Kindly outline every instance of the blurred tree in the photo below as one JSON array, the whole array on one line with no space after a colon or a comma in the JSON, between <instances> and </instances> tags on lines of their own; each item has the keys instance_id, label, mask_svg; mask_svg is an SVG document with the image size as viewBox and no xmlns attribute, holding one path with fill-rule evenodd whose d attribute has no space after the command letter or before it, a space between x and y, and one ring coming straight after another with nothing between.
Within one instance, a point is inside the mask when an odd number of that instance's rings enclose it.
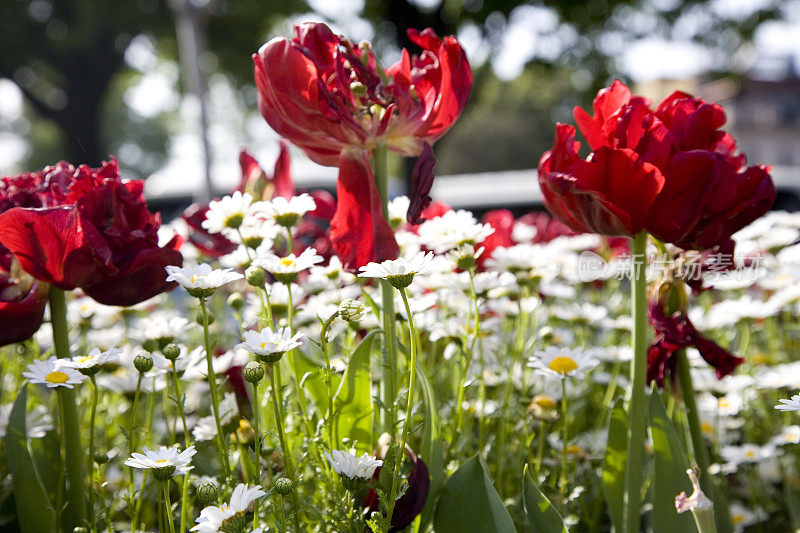
<instances>
[{"instance_id":1,"label":"blurred tree","mask_svg":"<svg viewBox=\"0 0 800 533\"><path fill-rule=\"evenodd\" d=\"M106 102L114 93L119 98L120 90L111 91L115 77L126 70L124 53L131 40L139 34L151 35L158 44L159 51L170 57L176 57L175 25L169 7L160 0L3 0L0 4L0 46L5 52L0 55L0 77L9 78L17 84L36 113L56 125L61 134L59 156L72 161L96 164L107 156L109 140L100 133L114 128L128 131L129 122L110 124L103 117ZM281 17L304 8L304 0L265 1L261 0L193 0L192 4L208 13L203 22L207 29L209 54L199 59L206 68L218 69L230 75L237 83L249 83L252 76L252 64L249 56L271 32L272 24ZM125 119L114 105L114 119Z\"/></svg>"}]
</instances>

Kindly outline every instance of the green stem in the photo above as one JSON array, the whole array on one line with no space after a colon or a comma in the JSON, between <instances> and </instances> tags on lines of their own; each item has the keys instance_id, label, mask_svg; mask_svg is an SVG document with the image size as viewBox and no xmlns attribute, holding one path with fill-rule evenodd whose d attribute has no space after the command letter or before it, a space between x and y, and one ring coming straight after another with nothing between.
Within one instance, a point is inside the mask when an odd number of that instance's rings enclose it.
<instances>
[{"instance_id":1,"label":"green stem","mask_svg":"<svg viewBox=\"0 0 800 533\"><path fill-rule=\"evenodd\" d=\"M138 406L143 376L143 374L139 372L134 398L131 416L131 422L128 433L129 445L129 452L129 458L136 449L136 435L138 435L138 431L136 423ZM137 521L138 513L135 512L136 505L135 498L134 473L134 469L130 469L129 496L129 512L131 515L131 531L135 533L137 526Z\"/></svg>"},{"instance_id":2,"label":"green stem","mask_svg":"<svg viewBox=\"0 0 800 533\"><path fill-rule=\"evenodd\" d=\"M546 438L545 431L545 424L544 420L539 420L539 427L537 451L535 466L535 475L534 477L538 484L538 475L541 469L542 460L543 458L544 446Z\"/></svg>"},{"instance_id":3,"label":"green stem","mask_svg":"<svg viewBox=\"0 0 800 533\"><path fill-rule=\"evenodd\" d=\"M632 261L632 275L631 279L632 293L632 312L634 320L633 339L633 357L631 363L631 386L628 410L629 429L627 449L627 467L624 500L626 512L626 533L635 533L639 531L641 520L640 510L641 504L642 466L644 451L646 408L646 352L647 318L646 295L647 282L646 277L646 255L647 233L642 231L633 238L631 247Z\"/></svg>"},{"instance_id":4,"label":"green stem","mask_svg":"<svg viewBox=\"0 0 800 533\"><path fill-rule=\"evenodd\" d=\"M271 384L271 395L274 411L276 426L282 453L285 471L289 479L293 482L295 481L294 471L292 461L291 453L288 447L282 423L282 416L278 394L273 364L268 368ZM292 490L292 496L294 507L294 514L295 530L300 531L298 519L299 509L299 504L296 495L298 491Z\"/></svg>"},{"instance_id":5,"label":"green stem","mask_svg":"<svg viewBox=\"0 0 800 533\"><path fill-rule=\"evenodd\" d=\"M568 459L567 455L568 445L568 430L567 407L566 378L561 378L562 397L561 401L562 413L562 477L560 485L560 491L562 510L562 516L565 512L566 508L566 500L568 476Z\"/></svg>"},{"instance_id":6,"label":"green stem","mask_svg":"<svg viewBox=\"0 0 800 533\"><path fill-rule=\"evenodd\" d=\"M177 402L177 408L181 418L184 435L184 449L188 449L190 445L189 433L184 410L182 393L174 362L172 368L172 380ZM180 526L180 532L183 533L186 529L186 523L188 519L189 506L188 503L188 496L189 474L183 475L183 481L181 491L181 503Z\"/></svg>"},{"instance_id":7,"label":"green stem","mask_svg":"<svg viewBox=\"0 0 800 533\"><path fill-rule=\"evenodd\" d=\"M261 485L261 479L260 468L261 464L260 460L261 440L259 426L259 410L258 383L254 381L253 386L253 402L254 432L254 454L255 458L254 473L254 485ZM259 527L258 500L253 503L254 514L253 521L253 530Z\"/></svg>"},{"instance_id":8,"label":"green stem","mask_svg":"<svg viewBox=\"0 0 800 533\"><path fill-rule=\"evenodd\" d=\"M383 317L382 324L385 334L385 345L381 388L384 407L384 430L394 438L396 434L395 424L397 411L396 401L398 377L396 344L395 339L395 316L393 287L385 280L381 280L382 311ZM371 151L374 178L380 195L383 217L389 221L388 205L389 201L388 184L388 152L386 144L380 144Z\"/></svg>"},{"instance_id":9,"label":"green stem","mask_svg":"<svg viewBox=\"0 0 800 533\"><path fill-rule=\"evenodd\" d=\"M400 292L408 318L410 345L409 382L406 411L403 423L399 450L396 456L388 505L387 523L391 524L392 517L395 505L395 499L397 495L400 468L405 456L405 447L408 434L409 423L412 413L417 353L416 338L416 331L405 288L401 288Z\"/></svg>"},{"instance_id":10,"label":"green stem","mask_svg":"<svg viewBox=\"0 0 800 533\"><path fill-rule=\"evenodd\" d=\"M685 350L680 350L677 354L678 376L694 454L694 459L700 472L700 483L714 504L716 527L721 533L731 533L733 529L730 520L727 497L722 489L708 471L710 464L709 454L702 433L690 369Z\"/></svg>"},{"instance_id":11,"label":"green stem","mask_svg":"<svg viewBox=\"0 0 800 533\"><path fill-rule=\"evenodd\" d=\"M208 314L206 306L205 299L199 298L200 305L203 318L203 327L204 343L206 355L208 376L207 377L211 394L213 413L217 430L217 445L222 465L224 469L224 478L226 479L230 476L231 472L229 464L227 450L225 445L224 436L219 413L219 399L215 373L213 369L213 357L210 344L208 322Z\"/></svg>"},{"instance_id":12,"label":"green stem","mask_svg":"<svg viewBox=\"0 0 800 533\"><path fill-rule=\"evenodd\" d=\"M97 531L97 526L94 509L94 471L95 439L95 425L96 411L98 400L98 390L94 374L89 376L92 388L90 414L89 441L89 489L88 496L89 500L88 505L88 518L91 532Z\"/></svg>"},{"instance_id":13,"label":"green stem","mask_svg":"<svg viewBox=\"0 0 800 533\"><path fill-rule=\"evenodd\" d=\"M172 513L171 504L169 493L169 480L165 480L167 481L160 482L163 494L164 509L167 519L167 521L170 533L175 533L175 531Z\"/></svg>"},{"instance_id":14,"label":"green stem","mask_svg":"<svg viewBox=\"0 0 800 533\"><path fill-rule=\"evenodd\" d=\"M301 414L309 438L313 439L315 435L314 427L309 418L306 398L301 386L302 378L298 356L295 349L291 349L287 354L290 359L295 381ZM287 312L287 318L290 335L294 335L293 320L294 309L293 308L293 300L291 290L291 283L285 283L288 295Z\"/></svg>"},{"instance_id":15,"label":"green stem","mask_svg":"<svg viewBox=\"0 0 800 533\"><path fill-rule=\"evenodd\" d=\"M80 428L74 390L63 387L59 387L60 402L65 444L66 465L69 487L67 515L70 528L81 525L86 521L85 480L83 450L80 439ZM55 351L58 358L70 358L65 291L51 286L49 292L49 302Z\"/></svg>"},{"instance_id":16,"label":"green stem","mask_svg":"<svg viewBox=\"0 0 800 533\"><path fill-rule=\"evenodd\" d=\"M328 411L326 423L328 438L328 445L331 450L334 448L333 422L333 404L332 377L332 371L330 361L328 346L327 336L329 328L334 319L338 316L338 311L322 323L320 339L320 343L322 349L326 367L325 381L327 394Z\"/></svg>"}]
</instances>

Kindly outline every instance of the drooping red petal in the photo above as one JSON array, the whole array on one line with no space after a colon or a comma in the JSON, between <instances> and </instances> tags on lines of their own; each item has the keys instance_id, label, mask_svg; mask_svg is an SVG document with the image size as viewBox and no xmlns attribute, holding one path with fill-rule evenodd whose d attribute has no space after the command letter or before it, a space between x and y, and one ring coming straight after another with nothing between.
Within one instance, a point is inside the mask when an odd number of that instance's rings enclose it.
<instances>
[{"instance_id":1,"label":"drooping red petal","mask_svg":"<svg viewBox=\"0 0 800 533\"><path fill-rule=\"evenodd\" d=\"M289 151L288 143L282 139L279 144L280 148L279 155L276 161L272 180L274 188L273 193L273 198L276 197L290 198L296 194L295 184L292 177L291 170L291 157Z\"/></svg>"},{"instance_id":2,"label":"drooping red petal","mask_svg":"<svg viewBox=\"0 0 800 533\"><path fill-rule=\"evenodd\" d=\"M331 241L334 249L345 267L351 270L356 270L370 262L378 262L398 257L399 249L390 226L383 216L380 198L369 163L368 154L365 150L353 148L343 150L339 160L339 176L337 182L337 207L331 223Z\"/></svg>"},{"instance_id":3,"label":"drooping red petal","mask_svg":"<svg viewBox=\"0 0 800 533\"><path fill-rule=\"evenodd\" d=\"M409 207L407 213L407 221L411 224L418 224L422 222L420 215L424 209L428 207L432 201L430 194L434 179L434 168L437 161L430 144L424 143L423 150L415 163L412 174L412 186Z\"/></svg>"},{"instance_id":4,"label":"drooping red petal","mask_svg":"<svg viewBox=\"0 0 800 533\"><path fill-rule=\"evenodd\" d=\"M0 346L21 341L30 337L38 330L42 323L47 300L46 291L40 295L39 282L34 282L25 296L20 299L6 299L3 293L6 291L0 291L0 332ZM0 275L0 288L5 289L9 287L7 274L3 272Z\"/></svg>"}]
</instances>

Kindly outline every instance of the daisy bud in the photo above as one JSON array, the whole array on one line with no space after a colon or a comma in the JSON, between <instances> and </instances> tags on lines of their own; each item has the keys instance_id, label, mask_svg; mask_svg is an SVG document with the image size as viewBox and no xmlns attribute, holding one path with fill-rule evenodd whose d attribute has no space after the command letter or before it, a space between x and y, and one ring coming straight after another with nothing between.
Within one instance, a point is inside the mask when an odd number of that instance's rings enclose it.
<instances>
[{"instance_id":1,"label":"daisy bud","mask_svg":"<svg viewBox=\"0 0 800 533\"><path fill-rule=\"evenodd\" d=\"M180 349L177 345L173 343L169 343L161 350L164 357L173 362L180 356Z\"/></svg>"},{"instance_id":2,"label":"daisy bud","mask_svg":"<svg viewBox=\"0 0 800 533\"><path fill-rule=\"evenodd\" d=\"M93 458L94 462L100 465L107 463L109 459L108 455L104 452L96 452Z\"/></svg>"},{"instance_id":3,"label":"daisy bud","mask_svg":"<svg viewBox=\"0 0 800 533\"><path fill-rule=\"evenodd\" d=\"M202 326L204 322L203 312L199 310L195 317L196 322ZM215 319L213 314L208 310L206 311L207 319L207 323L209 326L214 323Z\"/></svg>"},{"instance_id":4,"label":"daisy bud","mask_svg":"<svg viewBox=\"0 0 800 533\"><path fill-rule=\"evenodd\" d=\"M142 344L142 348L148 352L153 352L158 350L159 348L159 344L157 340L155 339L146 339Z\"/></svg>"},{"instance_id":5,"label":"daisy bud","mask_svg":"<svg viewBox=\"0 0 800 533\"><path fill-rule=\"evenodd\" d=\"M196 494L201 506L205 507L217 502L218 496L218 491L216 485L210 481L204 481L197 487Z\"/></svg>"},{"instance_id":6,"label":"daisy bud","mask_svg":"<svg viewBox=\"0 0 800 533\"><path fill-rule=\"evenodd\" d=\"M285 496L291 494L294 489L293 481L285 477L280 477L275 482L275 489L280 495Z\"/></svg>"},{"instance_id":7,"label":"daisy bud","mask_svg":"<svg viewBox=\"0 0 800 533\"><path fill-rule=\"evenodd\" d=\"M227 297L227 302L228 306L237 311L241 310L244 306L245 301L243 296L240 292L236 292Z\"/></svg>"},{"instance_id":8,"label":"daisy bud","mask_svg":"<svg viewBox=\"0 0 800 533\"><path fill-rule=\"evenodd\" d=\"M360 321L366 311L364 304L356 300L348 298L342 301L339 307L339 314L342 319L350 323L356 323Z\"/></svg>"},{"instance_id":9,"label":"daisy bud","mask_svg":"<svg viewBox=\"0 0 800 533\"><path fill-rule=\"evenodd\" d=\"M266 279L266 271L262 267L256 266L251 266L245 271L246 277L248 284L254 287L264 288Z\"/></svg>"},{"instance_id":10,"label":"daisy bud","mask_svg":"<svg viewBox=\"0 0 800 533\"><path fill-rule=\"evenodd\" d=\"M243 371L243 376L245 380L253 384L257 384L259 382L263 379L265 373L262 365L254 361L250 361L245 367Z\"/></svg>"},{"instance_id":11,"label":"daisy bud","mask_svg":"<svg viewBox=\"0 0 800 533\"><path fill-rule=\"evenodd\" d=\"M139 373L143 374L149 371L153 368L153 361L149 354L143 353L139 353L134 359L134 366Z\"/></svg>"},{"instance_id":12,"label":"daisy bud","mask_svg":"<svg viewBox=\"0 0 800 533\"><path fill-rule=\"evenodd\" d=\"M73 533L89 533L89 530L85 527L81 526L77 526L72 529Z\"/></svg>"}]
</instances>

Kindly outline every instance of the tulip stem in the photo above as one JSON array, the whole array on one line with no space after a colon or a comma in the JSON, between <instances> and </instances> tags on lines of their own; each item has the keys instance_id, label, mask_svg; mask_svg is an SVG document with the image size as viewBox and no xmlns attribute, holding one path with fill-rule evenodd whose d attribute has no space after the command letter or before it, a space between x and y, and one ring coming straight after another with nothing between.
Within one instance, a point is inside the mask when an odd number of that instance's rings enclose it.
<instances>
[{"instance_id":1,"label":"tulip stem","mask_svg":"<svg viewBox=\"0 0 800 533\"><path fill-rule=\"evenodd\" d=\"M85 480L83 449L80 440L80 430L74 390L64 387L59 387L61 413L65 443L66 466L69 484L68 508L66 515L71 520L69 524L70 528L83 525L86 519ZM51 286L49 292L49 302L55 352L58 358L70 358L66 301L65 294L63 290Z\"/></svg>"},{"instance_id":2,"label":"tulip stem","mask_svg":"<svg viewBox=\"0 0 800 533\"><path fill-rule=\"evenodd\" d=\"M728 501L722 489L708 471L710 462L707 448L702 434L695 397L694 389L689 365L685 350L679 350L676 354L678 361L678 376L694 454L694 459L700 472L700 482L714 504L714 514L717 530L721 533L729 533L733 531L728 510Z\"/></svg>"},{"instance_id":3,"label":"tulip stem","mask_svg":"<svg viewBox=\"0 0 800 533\"><path fill-rule=\"evenodd\" d=\"M88 512L88 518L91 532L96 532L97 528L94 506L94 473L95 437L95 423L96 411L98 400L98 388L96 382L95 377L92 373L89 377L92 389L91 398L90 416L89 439L89 471Z\"/></svg>"},{"instance_id":4,"label":"tulip stem","mask_svg":"<svg viewBox=\"0 0 800 533\"><path fill-rule=\"evenodd\" d=\"M219 412L219 398L217 389L216 378L213 366L213 356L211 350L209 335L209 319L204 297L199 299L203 320L203 324L204 343L206 355L208 376L207 377L211 394L213 411L217 432L217 444L222 465L224 469L224 478L228 479L231 474L228 458L227 449L225 445L223 430L221 424Z\"/></svg>"},{"instance_id":5,"label":"tulip stem","mask_svg":"<svg viewBox=\"0 0 800 533\"><path fill-rule=\"evenodd\" d=\"M397 385L397 358L395 338L395 324L394 295L392 286L385 280L381 280L382 309L383 313L382 325L385 332L384 358L382 376L382 398L384 406L384 430L388 432L394 441L396 430L397 407L396 403ZM389 201L388 182L388 152L386 144L381 143L372 150L373 175L380 195L383 217L389 221L388 205Z\"/></svg>"},{"instance_id":6,"label":"tulip stem","mask_svg":"<svg viewBox=\"0 0 800 533\"><path fill-rule=\"evenodd\" d=\"M400 293L402 297L408 320L409 332L409 350L410 354L409 373L409 381L406 411L401 434L400 446L395 457L395 463L392 478L392 482L388 505L387 523L391 524L399 483L399 476L400 470L405 454L405 447L408 434L409 423L412 413L416 363L417 354L416 339L416 333L413 318L405 288L401 288Z\"/></svg>"},{"instance_id":7,"label":"tulip stem","mask_svg":"<svg viewBox=\"0 0 800 533\"><path fill-rule=\"evenodd\" d=\"M646 274L646 255L647 233L643 230L632 239L631 254L631 296L634 324L632 340L633 356L631 363L631 385L628 409L629 427L627 449L627 468L624 499L626 514L626 533L639 532L641 520L640 509L641 504L642 466L644 447L646 412L646 351L647 319L646 292L647 285Z\"/></svg>"}]
</instances>

